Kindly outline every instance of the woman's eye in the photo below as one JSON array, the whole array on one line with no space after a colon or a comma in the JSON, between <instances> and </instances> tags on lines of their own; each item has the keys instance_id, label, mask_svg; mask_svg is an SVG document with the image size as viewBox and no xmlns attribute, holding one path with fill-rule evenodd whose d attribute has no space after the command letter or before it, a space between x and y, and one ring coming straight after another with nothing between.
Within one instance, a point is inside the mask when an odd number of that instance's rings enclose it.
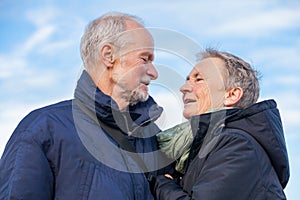
<instances>
[{"instance_id":1,"label":"woman's eye","mask_svg":"<svg viewBox=\"0 0 300 200\"><path fill-rule=\"evenodd\" d=\"M196 78L197 83L198 82L203 81L203 78Z\"/></svg>"},{"instance_id":2,"label":"woman's eye","mask_svg":"<svg viewBox=\"0 0 300 200\"><path fill-rule=\"evenodd\" d=\"M141 58L144 62L148 62L149 60L149 59L145 57L141 57Z\"/></svg>"}]
</instances>

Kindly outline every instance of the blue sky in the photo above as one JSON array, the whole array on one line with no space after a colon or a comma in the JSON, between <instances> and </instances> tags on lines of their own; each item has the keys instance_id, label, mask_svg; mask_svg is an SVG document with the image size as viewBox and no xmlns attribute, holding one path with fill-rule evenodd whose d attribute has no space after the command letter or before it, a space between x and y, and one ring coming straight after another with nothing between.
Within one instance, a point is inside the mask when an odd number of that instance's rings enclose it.
<instances>
[{"instance_id":1,"label":"blue sky","mask_svg":"<svg viewBox=\"0 0 300 200\"><path fill-rule=\"evenodd\" d=\"M279 0L268 1L264 0L241 1L236 0L222 1L183 0L163 1L154 0L146 2L129 0L125 1L102 1L98 0L79 1L39 0L41 1L0 0L0 104L0 156L5 145L14 129L22 118L32 110L62 100L72 98L74 88L82 66L79 53L80 38L87 23L102 14L109 11L117 11L130 13L141 17L147 27L154 27L154 30L161 30L165 33L172 33L172 37L163 38L165 48L179 48L178 53L157 50L155 63L161 72L161 76L150 89L151 95L166 109L163 117L159 123L162 128L166 128L182 121L180 98L177 90L184 80L192 65L180 55L189 52L191 45L183 46L190 42L201 48L212 46L236 54L249 62L262 73L261 86L261 100L273 98L277 101L282 116L291 167L291 179L285 191L289 199L298 199L297 188L300 184L300 150L298 146L300 142L300 85L300 2L296 0L283 1Z\"/></svg>"}]
</instances>

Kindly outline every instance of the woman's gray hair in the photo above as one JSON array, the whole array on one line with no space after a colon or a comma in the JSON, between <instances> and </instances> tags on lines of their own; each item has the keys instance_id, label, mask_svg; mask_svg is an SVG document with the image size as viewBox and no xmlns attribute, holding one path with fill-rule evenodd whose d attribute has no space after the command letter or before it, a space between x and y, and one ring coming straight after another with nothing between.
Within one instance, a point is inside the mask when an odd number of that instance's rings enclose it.
<instances>
[{"instance_id":1,"label":"woman's gray hair","mask_svg":"<svg viewBox=\"0 0 300 200\"><path fill-rule=\"evenodd\" d=\"M228 90L235 87L240 87L243 91L243 95L242 97L235 106L242 108L246 108L252 104L257 102L259 95L259 72L254 69L251 65L242 59L236 56L226 52L222 52L214 49L209 48L199 54L200 59L202 59L214 57L222 59L224 62L226 70L224 75L225 85L225 89Z\"/></svg>"},{"instance_id":2,"label":"woman's gray hair","mask_svg":"<svg viewBox=\"0 0 300 200\"><path fill-rule=\"evenodd\" d=\"M123 13L113 12L104 15L94 20L88 24L83 35L81 39L80 47L80 51L83 64L86 69L96 66L99 61L99 54L102 44L109 43L113 45L117 48L121 48L125 45L125 41L119 37L121 33L126 31L126 20L134 21L142 25L144 24L141 19L135 16Z\"/></svg>"}]
</instances>

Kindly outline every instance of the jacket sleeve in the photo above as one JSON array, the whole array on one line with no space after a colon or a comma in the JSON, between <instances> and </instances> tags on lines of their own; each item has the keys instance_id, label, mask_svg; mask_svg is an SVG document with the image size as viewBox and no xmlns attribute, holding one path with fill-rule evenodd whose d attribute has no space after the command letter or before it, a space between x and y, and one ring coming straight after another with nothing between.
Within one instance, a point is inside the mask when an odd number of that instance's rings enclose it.
<instances>
[{"instance_id":1,"label":"jacket sleeve","mask_svg":"<svg viewBox=\"0 0 300 200\"><path fill-rule=\"evenodd\" d=\"M188 200L192 198L178 185L174 181L170 179L165 177L164 175L159 175L161 176L157 176L156 179L154 189L154 193L155 199L162 200L174 200L178 199L183 200Z\"/></svg>"},{"instance_id":2,"label":"jacket sleeve","mask_svg":"<svg viewBox=\"0 0 300 200\"><path fill-rule=\"evenodd\" d=\"M179 199L195 199L199 200L203 199L208 200L237 199L249 199L250 195L254 195L255 188L260 174L257 163L259 162L252 142L243 136L238 135L225 139L221 139L216 145L214 149L204 159L204 164L200 172L196 172L192 170L199 168L198 162L200 159L196 157L197 160L192 162L185 178L189 177L198 176L194 178L195 182L192 186L192 190L189 195L180 187L170 180L160 178L158 179L155 187L156 191L156 197L162 200L166 199L166 200L170 199L174 200Z\"/></svg>"},{"instance_id":3,"label":"jacket sleeve","mask_svg":"<svg viewBox=\"0 0 300 200\"><path fill-rule=\"evenodd\" d=\"M53 186L53 178L50 166L45 155L43 150L45 148L35 140L37 139L32 137L32 133L28 131L24 131L20 132L15 131L7 144L4 152L0 161L0 199L44 199L42 200L52 199Z\"/></svg>"}]
</instances>

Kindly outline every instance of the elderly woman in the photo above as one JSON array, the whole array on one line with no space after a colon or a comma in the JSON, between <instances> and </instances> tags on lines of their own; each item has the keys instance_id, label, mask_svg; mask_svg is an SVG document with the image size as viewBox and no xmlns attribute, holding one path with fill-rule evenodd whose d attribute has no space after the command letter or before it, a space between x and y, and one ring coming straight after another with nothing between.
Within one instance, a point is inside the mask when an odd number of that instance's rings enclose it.
<instances>
[{"instance_id":1,"label":"elderly woman","mask_svg":"<svg viewBox=\"0 0 300 200\"><path fill-rule=\"evenodd\" d=\"M175 156L178 161L176 168L180 175L162 175L157 177L154 187L156 198L160 200L193 199L215 200L234 199L242 200L257 199L285 199L284 189L289 179L289 167L287 151L279 112L273 99L256 103L259 95L259 85L256 71L245 61L229 53L209 49L200 54L202 59L193 69L188 76L185 83L180 89L183 94L184 109L183 114L189 121L159 134L160 145L169 157ZM176 154L183 154L179 159ZM171 139L169 134L173 135Z\"/></svg>"}]
</instances>

